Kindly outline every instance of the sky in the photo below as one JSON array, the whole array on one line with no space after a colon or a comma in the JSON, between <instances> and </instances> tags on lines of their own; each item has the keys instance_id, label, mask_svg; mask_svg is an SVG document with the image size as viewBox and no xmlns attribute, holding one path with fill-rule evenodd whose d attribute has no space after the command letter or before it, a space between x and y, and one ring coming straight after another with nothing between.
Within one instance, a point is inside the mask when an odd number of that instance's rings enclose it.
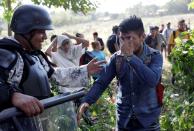
<instances>
[{"instance_id":1,"label":"sky","mask_svg":"<svg viewBox=\"0 0 194 131\"><path fill-rule=\"evenodd\" d=\"M90 0L92 1L96 1L100 4L98 4L98 8L96 10L97 12L101 12L118 13L122 13L128 8L134 6L134 5L140 3L141 1L143 6L144 5L155 4L161 6L165 4L167 2L171 0ZM28 4L26 3L31 3L30 0L23 0L23 3ZM0 15L2 11L0 8Z\"/></svg>"},{"instance_id":2,"label":"sky","mask_svg":"<svg viewBox=\"0 0 194 131\"><path fill-rule=\"evenodd\" d=\"M134 5L139 3L142 2L142 5L148 5L153 4L161 6L165 4L165 3L171 1L169 0L91 0L94 1L98 1L100 5L98 5L97 12L103 12L116 13L120 13L124 12L127 8L134 6Z\"/></svg>"}]
</instances>

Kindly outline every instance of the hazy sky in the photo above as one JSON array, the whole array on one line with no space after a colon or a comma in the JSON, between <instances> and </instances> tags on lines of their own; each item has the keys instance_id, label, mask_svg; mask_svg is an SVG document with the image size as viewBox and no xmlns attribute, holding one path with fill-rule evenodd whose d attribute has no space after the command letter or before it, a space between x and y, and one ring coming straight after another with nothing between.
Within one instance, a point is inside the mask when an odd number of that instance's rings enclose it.
<instances>
[{"instance_id":1,"label":"hazy sky","mask_svg":"<svg viewBox=\"0 0 194 131\"><path fill-rule=\"evenodd\" d=\"M163 5L167 2L171 0L90 0L93 1L97 1L99 4L97 10L97 12L105 12L116 13L120 13L124 12L127 8L132 7L132 6L141 2L142 2L143 5L155 4L158 5ZM23 3L27 4L32 3L30 0L23 0ZM0 8L0 13L1 15L2 11Z\"/></svg>"},{"instance_id":2,"label":"hazy sky","mask_svg":"<svg viewBox=\"0 0 194 131\"><path fill-rule=\"evenodd\" d=\"M155 4L161 6L159 5L163 5L167 2L171 0L91 0L94 1L98 1L100 4L97 10L97 11L101 12L105 12L105 11L113 13L117 12L118 13L124 12L127 9L125 8L132 7L134 5L140 3L141 1L143 5Z\"/></svg>"}]
</instances>

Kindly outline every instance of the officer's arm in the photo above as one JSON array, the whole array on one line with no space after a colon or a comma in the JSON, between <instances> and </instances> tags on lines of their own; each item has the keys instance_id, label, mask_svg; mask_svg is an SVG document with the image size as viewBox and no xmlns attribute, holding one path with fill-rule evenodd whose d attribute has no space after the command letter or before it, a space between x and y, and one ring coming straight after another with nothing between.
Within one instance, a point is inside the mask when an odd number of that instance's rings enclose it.
<instances>
[{"instance_id":1,"label":"officer's arm","mask_svg":"<svg viewBox=\"0 0 194 131\"><path fill-rule=\"evenodd\" d=\"M55 68L55 70L51 77L51 79L55 80L59 85L66 86L70 86L70 85L74 87L87 86L88 82L88 74L87 67L85 64L84 66L78 67L65 68L59 67Z\"/></svg>"},{"instance_id":2,"label":"officer's arm","mask_svg":"<svg viewBox=\"0 0 194 131\"><path fill-rule=\"evenodd\" d=\"M87 86L88 80L88 76L87 65L86 65L79 67L80 66L74 67L65 68L61 67L54 67L56 68L51 67L51 64L46 57L44 59L44 55L38 57L41 59L41 60L44 66L46 71L47 71L48 77L57 82L59 85L64 86L68 86L70 85L74 87Z\"/></svg>"},{"instance_id":3,"label":"officer's arm","mask_svg":"<svg viewBox=\"0 0 194 131\"><path fill-rule=\"evenodd\" d=\"M4 49L0 49L0 62L1 60L0 67L0 106L0 110L4 109L10 106L14 106L18 108L24 112L28 116L33 116L38 114L42 112L44 108L42 104L39 100L31 96L20 93L20 89L19 89L17 84L13 84L15 83L12 81L13 76L18 75L17 72L18 71L13 70L13 67L17 64L18 60L18 55L15 53Z\"/></svg>"},{"instance_id":4,"label":"officer's arm","mask_svg":"<svg viewBox=\"0 0 194 131\"><path fill-rule=\"evenodd\" d=\"M17 55L14 53L10 51L4 49L0 49L0 73L1 71L0 76L0 104L1 106L5 104L8 104L10 102L11 98L12 95L15 90L13 86L9 83L6 81L8 80L10 71L16 62L17 60Z\"/></svg>"}]
</instances>

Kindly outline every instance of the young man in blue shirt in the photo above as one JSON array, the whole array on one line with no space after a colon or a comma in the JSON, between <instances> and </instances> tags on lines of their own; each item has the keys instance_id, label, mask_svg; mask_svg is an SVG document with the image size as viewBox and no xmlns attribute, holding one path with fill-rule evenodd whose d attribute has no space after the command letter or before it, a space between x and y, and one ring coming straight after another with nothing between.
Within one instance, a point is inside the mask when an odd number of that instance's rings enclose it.
<instances>
[{"instance_id":1,"label":"young man in blue shirt","mask_svg":"<svg viewBox=\"0 0 194 131\"><path fill-rule=\"evenodd\" d=\"M163 62L161 54L156 50L149 47L144 43L145 36L143 24L141 18L135 16L131 16L130 18L125 19L120 23L119 27L121 32L120 37L121 50L117 52L111 57L110 62L106 65L105 69L101 72L101 76L97 79L92 87L86 96L82 104L78 113L78 123L79 123L82 113L92 104L96 102L111 81L116 75L118 78L118 85L116 97L116 101L117 129L119 131L160 131L159 120L158 122L161 109L160 105L158 102L156 90L156 86L159 81L161 74ZM118 59L122 59L120 64L120 68L118 70Z\"/></svg>"}]
</instances>

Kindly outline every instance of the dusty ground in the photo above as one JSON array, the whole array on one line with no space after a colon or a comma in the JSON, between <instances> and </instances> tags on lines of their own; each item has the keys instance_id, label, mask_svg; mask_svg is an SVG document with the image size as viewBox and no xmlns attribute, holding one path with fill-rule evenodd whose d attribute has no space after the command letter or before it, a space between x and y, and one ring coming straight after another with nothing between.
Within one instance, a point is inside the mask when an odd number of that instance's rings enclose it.
<instances>
[{"instance_id":1,"label":"dusty ground","mask_svg":"<svg viewBox=\"0 0 194 131\"><path fill-rule=\"evenodd\" d=\"M168 60L168 58L165 58L164 54L163 56L163 63L164 61L163 66L162 80L162 82L165 86L166 85L170 84L171 80L170 82L171 74L171 64Z\"/></svg>"}]
</instances>

